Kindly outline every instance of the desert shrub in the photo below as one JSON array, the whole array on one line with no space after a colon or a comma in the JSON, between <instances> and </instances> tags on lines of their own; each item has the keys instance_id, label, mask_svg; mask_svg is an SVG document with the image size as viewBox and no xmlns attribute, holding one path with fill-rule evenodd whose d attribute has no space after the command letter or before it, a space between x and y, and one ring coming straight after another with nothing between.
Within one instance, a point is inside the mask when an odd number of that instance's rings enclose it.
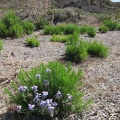
<instances>
[{"instance_id":1,"label":"desert shrub","mask_svg":"<svg viewBox=\"0 0 120 120\"><path fill-rule=\"evenodd\" d=\"M22 36L24 32L23 29L23 28L20 24L16 24L14 25L9 29L10 31L9 36L12 37L18 38Z\"/></svg>"},{"instance_id":2,"label":"desert shrub","mask_svg":"<svg viewBox=\"0 0 120 120\"><path fill-rule=\"evenodd\" d=\"M3 48L3 42L4 41L0 40L0 52Z\"/></svg>"},{"instance_id":3,"label":"desert shrub","mask_svg":"<svg viewBox=\"0 0 120 120\"><path fill-rule=\"evenodd\" d=\"M62 25L58 25L60 26L45 26L44 30L44 34L50 34L51 35L56 34L60 34L64 32L64 26Z\"/></svg>"},{"instance_id":4,"label":"desert shrub","mask_svg":"<svg viewBox=\"0 0 120 120\"><path fill-rule=\"evenodd\" d=\"M18 17L17 17L15 13L11 12L7 13L4 17L3 15L3 18L1 18L0 23L0 36L1 38L10 37L14 37L12 38L16 37L20 37L25 34L31 34L33 32L34 28L33 24L26 21L20 21L22 20Z\"/></svg>"},{"instance_id":5,"label":"desert shrub","mask_svg":"<svg viewBox=\"0 0 120 120\"><path fill-rule=\"evenodd\" d=\"M40 17L35 23L36 30L42 29L47 25L48 26L50 24L48 20L44 18Z\"/></svg>"},{"instance_id":6,"label":"desert shrub","mask_svg":"<svg viewBox=\"0 0 120 120\"><path fill-rule=\"evenodd\" d=\"M40 41L35 37L30 37L32 38L28 38L26 39L27 45L27 46L34 47L38 47L40 45Z\"/></svg>"},{"instance_id":7,"label":"desert shrub","mask_svg":"<svg viewBox=\"0 0 120 120\"><path fill-rule=\"evenodd\" d=\"M71 36L69 35L54 35L51 37L51 41L56 42L64 42L62 43L67 42L69 41Z\"/></svg>"},{"instance_id":8,"label":"desert shrub","mask_svg":"<svg viewBox=\"0 0 120 120\"><path fill-rule=\"evenodd\" d=\"M101 25L98 29L101 33L105 33L110 29L104 25Z\"/></svg>"},{"instance_id":9,"label":"desert shrub","mask_svg":"<svg viewBox=\"0 0 120 120\"><path fill-rule=\"evenodd\" d=\"M94 27L88 27L87 32L87 34L91 37L95 37L96 33L96 31Z\"/></svg>"},{"instance_id":10,"label":"desert shrub","mask_svg":"<svg viewBox=\"0 0 120 120\"><path fill-rule=\"evenodd\" d=\"M46 65L41 63L39 67L32 68L30 71L26 72L22 69L18 77L19 82L18 80L16 83L12 82L11 84L13 89L11 91L6 88L5 87L5 91L10 97L10 102L14 104L16 106L14 110L20 114L25 116L24 120L33 120L33 118L39 119L43 119L47 120L54 119L54 117L62 117L62 118L72 113L79 112L80 112L87 107L86 106L90 103L89 102L85 103L81 100L84 94L78 90L78 84L80 88L81 82L80 80L82 76L82 71L80 70L79 69L78 73L74 72L68 64L67 68L62 64L58 62L50 62Z\"/></svg>"},{"instance_id":11,"label":"desert shrub","mask_svg":"<svg viewBox=\"0 0 120 120\"><path fill-rule=\"evenodd\" d=\"M107 20L103 21L103 24L109 28L109 30L113 31L114 30L118 30L119 28L119 23L116 22L111 20Z\"/></svg>"},{"instance_id":12,"label":"desert shrub","mask_svg":"<svg viewBox=\"0 0 120 120\"><path fill-rule=\"evenodd\" d=\"M94 41L92 42L90 41L87 46L88 46L88 49L87 50L89 55L92 55L98 57L105 58L109 55L110 51L111 50L102 43L103 42Z\"/></svg>"},{"instance_id":13,"label":"desert shrub","mask_svg":"<svg viewBox=\"0 0 120 120\"><path fill-rule=\"evenodd\" d=\"M7 29L8 29L12 26L16 24L20 24L21 23L21 19L19 17L18 18L14 12L10 12L8 13L4 16L3 16L2 20L4 24L5 24Z\"/></svg>"},{"instance_id":14,"label":"desert shrub","mask_svg":"<svg viewBox=\"0 0 120 120\"><path fill-rule=\"evenodd\" d=\"M75 31L79 29L77 25L70 23L69 23L65 25L64 33L67 34L73 34L74 32Z\"/></svg>"},{"instance_id":15,"label":"desert shrub","mask_svg":"<svg viewBox=\"0 0 120 120\"><path fill-rule=\"evenodd\" d=\"M80 29L80 33L83 34L87 32L88 26L81 26Z\"/></svg>"},{"instance_id":16,"label":"desert shrub","mask_svg":"<svg viewBox=\"0 0 120 120\"><path fill-rule=\"evenodd\" d=\"M98 16L98 19L101 23L102 22L105 20L110 20L111 18L111 16L107 14L102 14Z\"/></svg>"},{"instance_id":17,"label":"desert shrub","mask_svg":"<svg viewBox=\"0 0 120 120\"><path fill-rule=\"evenodd\" d=\"M21 24L23 28L25 34L30 35L28 34L32 34L35 29L35 26L31 23L27 21L22 21Z\"/></svg>"},{"instance_id":18,"label":"desert shrub","mask_svg":"<svg viewBox=\"0 0 120 120\"><path fill-rule=\"evenodd\" d=\"M86 60L88 56L87 49L87 42L86 42L82 40L79 41L79 34L76 32L75 31L72 37L71 36L70 44L67 45L65 51L65 55L66 59L67 59L71 61L77 62L81 62Z\"/></svg>"}]
</instances>

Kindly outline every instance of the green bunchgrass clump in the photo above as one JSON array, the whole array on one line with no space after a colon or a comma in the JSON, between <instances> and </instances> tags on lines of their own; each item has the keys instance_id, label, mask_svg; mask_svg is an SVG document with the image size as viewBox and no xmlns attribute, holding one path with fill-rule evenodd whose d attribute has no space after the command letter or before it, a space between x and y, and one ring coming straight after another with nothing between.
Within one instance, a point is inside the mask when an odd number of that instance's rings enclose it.
<instances>
[{"instance_id":1,"label":"green bunchgrass clump","mask_svg":"<svg viewBox=\"0 0 120 120\"><path fill-rule=\"evenodd\" d=\"M86 42L81 40L79 42L79 34L76 32L75 31L72 37L71 36L71 40L69 44L69 45L66 46L65 55L66 58L72 61L77 62L81 62L86 60L88 56Z\"/></svg>"},{"instance_id":2,"label":"green bunchgrass clump","mask_svg":"<svg viewBox=\"0 0 120 120\"><path fill-rule=\"evenodd\" d=\"M0 52L3 48L3 42L4 41L0 40Z\"/></svg>"},{"instance_id":3,"label":"green bunchgrass clump","mask_svg":"<svg viewBox=\"0 0 120 120\"><path fill-rule=\"evenodd\" d=\"M44 30L44 34L50 34L51 35L56 34L54 35L59 34L64 34L62 33L67 34L73 34L75 30L76 31L79 32L79 27L78 26L74 24L69 23L65 25L51 26L45 26Z\"/></svg>"},{"instance_id":4,"label":"green bunchgrass clump","mask_svg":"<svg viewBox=\"0 0 120 120\"><path fill-rule=\"evenodd\" d=\"M60 34L64 32L64 26L62 25L58 26L54 26L50 25L51 26L45 26L44 30L44 34L50 34L51 35L56 34Z\"/></svg>"},{"instance_id":5,"label":"green bunchgrass clump","mask_svg":"<svg viewBox=\"0 0 120 120\"><path fill-rule=\"evenodd\" d=\"M53 35L50 40L54 42L64 42L62 43L66 42L69 42L71 35Z\"/></svg>"},{"instance_id":6,"label":"green bunchgrass clump","mask_svg":"<svg viewBox=\"0 0 120 120\"><path fill-rule=\"evenodd\" d=\"M32 34L35 29L35 26L31 23L27 21L22 21L21 24L23 28L25 34L30 35L28 34Z\"/></svg>"},{"instance_id":7,"label":"green bunchgrass clump","mask_svg":"<svg viewBox=\"0 0 120 120\"><path fill-rule=\"evenodd\" d=\"M36 30L43 29L44 27L49 25L50 24L48 20L44 18L40 17L35 23Z\"/></svg>"},{"instance_id":8,"label":"green bunchgrass clump","mask_svg":"<svg viewBox=\"0 0 120 120\"><path fill-rule=\"evenodd\" d=\"M78 85L80 88L81 82L80 80L82 76L83 75L81 70L78 71L78 73L74 72L68 64L67 68L62 64L58 62L50 62L46 65L42 64L41 63L39 67L33 68L28 72L23 71L22 69L18 77L19 82L18 80L15 84L14 82L11 83L12 87L10 88L14 89L10 91L6 88L5 87L5 91L10 97L10 102L14 104L16 106L13 111L17 111L20 115L24 115L24 120L35 119L43 119L48 120L56 118L54 117L62 118L70 114L78 112L82 112L89 104L89 102L86 103L81 100L84 95L82 91L81 93L78 89Z\"/></svg>"},{"instance_id":9,"label":"green bunchgrass clump","mask_svg":"<svg viewBox=\"0 0 120 120\"><path fill-rule=\"evenodd\" d=\"M111 20L107 20L103 21L103 24L109 28L109 30L113 31L114 30L118 30L119 28L119 23L116 22Z\"/></svg>"},{"instance_id":10,"label":"green bunchgrass clump","mask_svg":"<svg viewBox=\"0 0 120 120\"><path fill-rule=\"evenodd\" d=\"M15 38L22 37L22 35L29 34L31 34L35 28L33 24L26 21L22 21L17 15L16 17L16 14L12 12L10 12L8 13L0 19L0 37L3 38L10 37Z\"/></svg>"},{"instance_id":11,"label":"green bunchgrass clump","mask_svg":"<svg viewBox=\"0 0 120 120\"><path fill-rule=\"evenodd\" d=\"M80 29L80 33L83 34L87 33L88 27L89 26L81 26Z\"/></svg>"},{"instance_id":12,"label":"green bunchgrass clump","mask_svg":"<svg viewBox=\"0 0 120 120\"><path fill-rule=\"evenodd\" d=\"M109 29L107 26L103 25L102 25L97 29L102 33L106 33Z\"/></svg>"},{"instance_id":13,"label":"green bunchgrass clump","mask_svg":"<svg viewBox=\"0 0 120 120\"><path fill-rule=\"evenodd\" d=\"M87 32L88 36L93 37L91 38L95 37L96 33L96 31L94 27L88 27Z\"/></svg>"},{"instance_id":14,"label":"green bunchgrass clump","mask_svg":"<svg viewBox=\"0 0 120 120\"><path fill-rule=\"evenodd\" d=\"M69 23L65 25L65 28L64 33L67 34L73 34L75 32L73 31L79 30L78 26L74 24L70 23Z\"/></svg>"},{"instance_id":15,"label":"green bunchgrass clump","mask_svg":"<svg viewBox=\"0 0 120 120\"><path fill-rule=\"evenodd\" d=\"M95 41L91 42L92 41L88 42L88 49L87 50L89 55L95 56L98 57L105 58L109 55L110 51L111 50L102 43L102 42Z\"/></svg>"},{"instance_id":16,"label":"green bunchgrass clump","mask_svg":"<svg viewBox=\"0 0 120 120\"><path fill-rule=\"evenodd\" d=\"M27 46L34 47L38 47L40 45L40 41L36 38L38 37L30 37L32 38L28 38L26 39L27 45Z\"/></svg>"}]
</instances>

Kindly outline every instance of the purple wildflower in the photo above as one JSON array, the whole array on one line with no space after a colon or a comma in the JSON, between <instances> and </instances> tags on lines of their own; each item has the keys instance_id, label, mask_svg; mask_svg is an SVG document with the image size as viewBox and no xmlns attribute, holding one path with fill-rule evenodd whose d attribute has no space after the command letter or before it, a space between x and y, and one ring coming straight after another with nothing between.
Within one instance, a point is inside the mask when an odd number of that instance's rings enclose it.
<instances>
[{"instance_id":1,"label":"purple wildflower","mask_svg":"<svg viewBox=\"0 0 120 120\"><path fill-rule=\"evenodd\" d=\"M73 97L69 94L67 94L68 100L70 100L71 101Z\"/></svg>"},{"instance_id":2,"label":"purple wildflower","mask_svg":"<svg viewBox=\"0 0 120 120\"><path fill-rule=\"evenodd\" d=\"M36 74L36 78L39 80L41 77L41 75L40 74Z\"/></svg>"},{"instance_id":3,"label":"purple wildflower","mask_svg":"<svg viewBox=\"0 0 120 120\"><path fill-rule=\"evenodd\" d=\"M51 71L48 67L46 70L47 73L51 73Z\"/></svg>"},{"instance_id":4,"label":"purple wildflower","mask_svg":"<svg viewBox=\"0 0 120 120\"><path fill-rule=\"evenodd\" d=\"M28 104L28 107L30 111L33 111L35 106L35 105Z\"/></svg>"},{"instance_id":5,"label":"purple wildflower","mask_svg":"<svg viewBox=\"0 0 120 120\"><path fill-rule=\"evenodd\" d=\"M61 98L62 96L62 94L59 90L55 96L57 99Z\"/></svg>"},{"instance_id":6,"label":"purple wildflower","mask_svg":"<svg viewBox=\"0 0 120 120\"><path fill-rule=\"evenodd\" d=\"M21 86L17 89L21 92L23 92L27 90L27 87L25 86Z\"/></svg>"},{"instance_id":7,"label":"purple wildflower","mask_svg":"<svg viewBox=\"0 0 120 120\"><path fill-rule=\"evenodd\" d=\"M47 105L46 101L42 100L40 102L40 107L44 108L48 106Z\"/></svg>"},{"instance_id":8,"label":"purple wildflower","mask_svg":"<svg viewBox=\"0 0 120 120\"><path fill-rule=\"evenodd\" d=\"M49 84L49 81L48 80L44 80L43 83L43 84L46 88Z\"/></svg>"},{"instance_id":9,"label":"purple wildflower","mask_svg":"<svg viewBox=\"0 0 120 120\"><path fill-rule=\"evenodd\" d=\"M52 106L54 106L54 107L58 105L55 101L54 103L53 101Z\"/></svg>"},{"instance_id":10,"label":"purple wildflower","mask_svg":"<svg viewBox=\"0 0 120 120\"><path fill-rule=\"evenodd\" d=\"M33 102L37 102L36 103L40 101L41 93L36 93L35 98L34 96Z\"/></svg>"},{"instance_id":11,"label":"purple wildflower","mask_svg":"<svg viewBox=\"0 0 120 120\"><path fill-rule=\"evenodd\" d=\"M30 88L33 90L35 91L33 92L37 92L37 90L38 86L35 86L35 85Z\"/></svg>"},{"instance_id":12,"label":"purple wildflower","mask_svg":"<svg viewBox=\"0 0 120 120\"><path fill-rule=\"evenodd\" d=\"M53 113L55 108L53 107L55 106L49 106L47 109L47 110L49 113Z\"/></svg>"},{"instance_id":13,"label":"purple wildflower","mask_svg":"<svg viewBox=\"0 0 120 120\"><path fill-rule=\"evenodd\" d=\"M21 110L22 106L17 106L17 112L20 113L21 113Z\"/></svg>"},{"instance_id":14,"label":"purple wildflower","mask_svg":"<svg viewBox=\"0 0 120 120\"><path fill-rule=\"evenodd\" d=\"M42 98L46 98L48 96L48 92L47 91L43 91L42 94Z\"/></svg>"}]
</instances>

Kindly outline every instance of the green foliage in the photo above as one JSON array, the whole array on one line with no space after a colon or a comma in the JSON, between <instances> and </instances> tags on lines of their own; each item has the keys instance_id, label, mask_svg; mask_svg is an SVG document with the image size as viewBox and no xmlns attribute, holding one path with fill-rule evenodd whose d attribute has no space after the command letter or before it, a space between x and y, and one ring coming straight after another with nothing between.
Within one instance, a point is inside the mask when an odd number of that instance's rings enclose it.
<instances>
[{"instance_id":1,"label":"green foliage","mask_svg":"<svg viewBox=\"0 0 120 120\"><path fill-rule=\"evenodd\" d=\"M64 26L63 25L55 26L51 26L53 25L49 26L45 26L44 30L44 34L50 34L51 35L56 34L60 34L64 32Z\"/></svg>"},{"instance_id":2,"label":"green foliage","mask_svg":"<svg viewBox=\"0 0 120 120\"><path fill-rule=\"evenodd\" d=\"M0 52L3 48L3 42L4 41L0 40Z\"/></svg>"},{"instance_id":3,"label":"green foliage","mask_svg":"<svg viewBox=\"0 0 120 120\"><path fill-rule=\"evenodd\" d=\"M18 38L22 36L24 32L23 29L23 28L20 24L16 24L10 27L12 28L8 29L10 30L10 36L13 37Z\"/></svg>"},{"instance_id":4,"label":"green foliage","mask_svg":"<svg viewBox=\"0 0 120 120\"><path fill-rule=\"evenodd\" d=\"M69 42L71 36L69 35L54 35L51 37L51 41L56 42L64 42L62 43L66 42Z\"/></svg>"},{"instance_id":5,"label":"green foliage","mask_svg":"<svg viewBox=\"0 0 120 120\"><path fill-rule=\"evenodd\" d=\"M116 22L111 20L107 20L103 21L103 24L109 28L109 30L113 31L114 30L118 30L119 28L119 23Z\"/></svg>"},{"instance_id":6,"label":"green foliage","mask_svg":"<svg viewBox=\"0 0 120 120\"><path fill-rule=\"evenodd\" d=\"M73 34L74 32L75 31L79 29L77 25L70 23L69 23L65 25L65 29L64 33L67 34Z\"/></svg>"},{"instance_id":7,"label":"green foliage","mask_svg":"<svg viewBox=\"0 0 120 120\"><path fill-rule=\"evenodd\" d=\"M91 40L88 44L88 50L87 48L88 54L99 57L104 58L105 58L109 55L110 51L111 50L102 43L102 42L95 41L91 42Z\"/></svg>"},{"instance_id":8,"label":"green foliage","mask_svg":"<svg viewBox=\"0 0 120 120\"><path fill-rule=\"evenodd\" d=\"M96 33L96 31L94 27L88 27L87 32L87 34L91 37L95 37Z\"/></svg>"},{"instance_id":9,"label":"green foliage","mask_svg":"<svg viewBox=\"0 0 120 120\"><path fill-rule=\"evenodd\" d=\"M110 29L104 25L101 25L98 29L101 33L105 33Z\"/></svg>"},{"instance_id":10,"label":"green foliage","mask_svg":"<svg viewBox=\"0 0 120 120\"><path fill-rule=\"evenodd\" d=\"M23 28L25 34L30 35L28 34L32 34L35 29L35 26L31 23L27 21L22 21L21 24Z\"/></svg>"},{"instance_id":11,"label":"green foliage","mask_svg":"<svg viewBox=\"0 0 120 120\"><path fill-rule=\"evenodd\" d=\"M48 26L50 24L48 20L44 18L40 17L35 23L35 26L37 30L42 29L46 26Z\"/></svg>"},{"instance_id":12,"label":"green foliage","mask_svg":"<svg viewBox=\"0 0 120 120\"><path fill-rule=\"evenodd\" d=\"M81 26L80 28L80 32L81 34L85 34L87 32L88 26Z\"/></svg>"},{"instance_id":13,"label":"green foliage","mask_svg":"<svg viewBox=\"0 0 120 120\"><path fill-rule=\"evenodd\" d=\"M30 37L32 38L28 38L26 39L27 45L27 46L34 47L38 47L40 45L40 41L39 40L38 41L36 37Z\"/></svg>"},{"instance_id":14,"label":"green foliage","mask_svg":"<svg viewBox=\"0 0 120 120\"><path fill-rule=\"evenodd\" d=\"M62 33L67 34L73 34L75 30L76 31L79 32L79 27L76 25L69 23L65 25L51 26L45 26L44 33L45 34L51 34L49 35L58 34L64 34Z\"/></svg>"},{"instance_id":15,"label":"green foliage","mask_svg":"<svg viewBox=\"0 0 120 120\"><path fill-rule=\"evenodd\" d=\"M16 37L16 38L20 37L25 34L31 34L33 32L34 28L33 24L30 23L26 21L20 21L22 20L18 17L17 17L15 13L11 12L8 13L4 16L3 17L0 21L0 36L1 38L12 37L12 38Z\"/></svg>"},{"instance_id":16,"label":"green foliage","mask_svg":"<svg viewBox=\"0 0 120 120\"><path fill-rule=\"evenodd\" d=\"M66 46L65 55L66 58L72 61L79 62L85 61L86 60L88 56L86 42L81 40L79 42L79 34L76 32L75 31L72 37L71 36L71 40L69 44L69 45Z\"/></svg>"},{"instance_id":17,"label":"green foliage","mask_svg":"<svg viewBox=\"0 0 120 120\"><path fill-rule=\"evenodd\" d=\"M36 118L50 120L50 119L54 119L54 117L61 117L61 118L65 117L65 116L75 112L80 112L88 106L89 102L85 103L81 100L84 95L82 91L81 93L78 89L78 85L80 88L81 82L80 80L82 76L83 75L81 70L78 71L78 73L74 72L68 64L67 68L62 64L58 62L50 62L46 65L42 64L41 63L39 67L33 68L28 72L23 71L22 69L18 77L19 81L15 83L14 82L11 84L14 91L14 93L13 93L6 88L5 87L5 91L10 97L11 103L21 106L21 109L17 110L17 111L25 116L27 120L33 117ZM30 107L27 104L35 105L31 111ZM43 96L43 92L48 92L47 96ZM49 110L48 108L52 108L51 107L55 108L50 111ZM37 87L38 88L34 89L31 87L34 87L37 86ZM47 103L45 104L40 104L44 101L44 103ZM51 103L47 101L52 100ZM21 89L19 88L24 88L25 89ZM59 95L58 93L59 90Z\"/></svg>"}]
</instances>

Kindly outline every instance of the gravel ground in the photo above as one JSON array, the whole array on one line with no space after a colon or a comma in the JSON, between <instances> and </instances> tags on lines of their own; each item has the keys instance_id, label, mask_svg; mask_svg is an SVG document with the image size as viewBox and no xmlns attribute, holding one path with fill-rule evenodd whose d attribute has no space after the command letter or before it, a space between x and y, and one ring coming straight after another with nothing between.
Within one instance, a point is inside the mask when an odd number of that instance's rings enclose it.
<instances>
[{"instance_id":1,"label":"gravel ground","mask_svg":"<svg viewBox=\"0 0 120 120\"><path fill-rule=\"evenodd\" d=\"M82 68L84 72L84 76L83 80L84 86L80 89L84 91L85 95L84 99L86 100L90 98L91 98L95 101L94 102L90 108L90 109L84 112L80 115L72 115L67 119L70 120L120 120L120 46L120 31L112 31L114 32L109 32L105 34L100 34L98 33L95 38L91 38L96 40L103 41L103 43L111 48L111 52L109 56L105 59L93 58L89 58L86 62L79 64L73 64L72 66L73 70L77 71L80 68ZM0 120L4 120L5 115L1 115L6 112L6 105L7 97L3 92L3 87L8 85L11 80L11 79L15 79L17 74L19 71L21 67L27 69L29 69L34 66L38 66L41 62L47 63L49 61L58 60L63 58L64 57L65 49L65 45L62 43L54 43L49 41L51 36L47 36L41 35L40 36L41 32L35 32L37 33L33 33L38 35L38 39L42 42L40 46L36 48L32 48L26 47L25 43L25 39L27 36L24 38L11 40L9 39L4 41L4 49L0 54L0 91L0 116L1 114ZM87 40L91 39L86 35L82 35L81 38Z\"/></svg>"}]
</instances>

